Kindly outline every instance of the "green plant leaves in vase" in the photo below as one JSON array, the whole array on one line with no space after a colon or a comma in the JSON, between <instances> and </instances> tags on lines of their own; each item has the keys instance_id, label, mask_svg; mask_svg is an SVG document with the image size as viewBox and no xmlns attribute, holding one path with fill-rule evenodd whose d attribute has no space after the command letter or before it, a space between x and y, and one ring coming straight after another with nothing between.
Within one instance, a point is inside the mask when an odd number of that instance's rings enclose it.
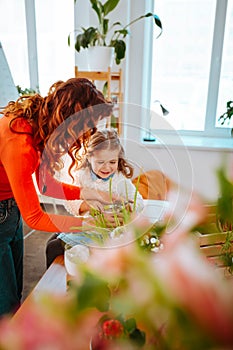
<instances>
[{"instance_id":1,"label":"green plant leaves in vase","mask_svg":"<svg viewBox=\"0 0 233 350\"><path fill-rule=\"evenodd\" d=\"M152 17L156 26L159 27L160 31L157 38L162 34L162 24L160 18L155 14L149 12L144 15L142 15L125 25L122 25L121 22L116 22L111 24L109 18L106 16L116 8L120 1L121 0L108 0L104 3L99 0L90 0L92 8L96 14L98 19L98 26L96 27L91 26L87 28L82 27L78 30L75 30L75 32L79 32L75 39L75 48L77 52L80 52L81 48L85 49L92 46L99 46L114 47L115 61L117 65L121 63L121 60L125 58L126 48L126 44L125 39L130 33L129 29L132 25L141 20L145 18ZM69 34L68 39L68 44L70 47L71 39L71 34Z\"/></svg>"}]
</instances>

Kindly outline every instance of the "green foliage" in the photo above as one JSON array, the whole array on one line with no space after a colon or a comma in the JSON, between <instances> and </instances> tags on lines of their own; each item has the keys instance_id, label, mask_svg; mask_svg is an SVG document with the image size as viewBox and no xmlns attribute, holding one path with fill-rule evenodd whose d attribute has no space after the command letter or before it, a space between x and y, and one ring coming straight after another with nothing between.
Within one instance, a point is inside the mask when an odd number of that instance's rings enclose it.
<instances>
[{"instance_id":1,"label":"green foliage","mask_svg":"<svg viewBox=\"0 0 233 350\"><path fill-rule=\"evenodd\" d=\"M233 184L227 177L225 168L224 166L220 168L219 168L217 172L218 179L220 192L219 198L217 202L217 215L219 219L221 224L228 222L233 223Z\"/></svg>"},{"instance_id":2,"label":"green foliage","mask_svg":"<svg viewBox=\"0 0 233 350\"><path fill-rule=\"evenodd\" d=\"M77 293L77 301L78 309L81 310L92 307L97 308L100 312L105 312L109 310L109 302L111 294L110 290L108 286L107 282L89 272L86 272L82 285L78 288Z\"/></svg>"},{"instance_id":3,"label":"green foliage","mask_svg":"<svg viewBox=\"0 0 233 350\"><path fill-rule=\"evenodd\" d=\"M161 35L162 31L162 24L159 17L155 14L149 12L135 19L126 25L124 27L120 22L116 22L110 25L109 20L106 16L110 13L116 8L120 1L121 0L107 0L104 4L99 0L90 0L91 5L97 16L98 20L98 27L92 27L87 28L81 27L82 32L76 36L75 45L75 49L79 52L83 48L87 48L90 46L105 46L114 47L115 58L116 64L120 64L122 59L124 59L126 50L126 46L125 39L130 33L128 28L135 23L140 20L145 18L152 17L156 26L160 27L160 32L157 38ZM107 36L113 32L113 33L107 43ZM70 33L68 39L68 44L70 47Z\"/></svg>"},{"instance_id":4,"label":"green foliage","mask_svg":"<svg viewBox=\"0 0 233 350\"><path fill-rule=\"evenodd\" d=\"M128 202L128 192L126 184L125 186L126 200L121 202L117 201L113 202L112 195L112 178L110 178L109 183L109 192L110 200L112 204L104 206L104 211L95 208L91 208L90 211L90 215L94 218L95 222L95 227L100 228L112 228L121 226L122 224L120 223L119 216L120 214L123 218L123 225L128 223L130 219L131 213L136 211L137 196L138 192L138 187L140 179L139 175L138 180L136 186L133 203ZM105 214L107 213L111 213L113 214L115 223L113 225L107 220Z\"/></svg>"},{"instance_id":5,"label":"green foliage","mask_svg":"<svg viewBox=\"0 0 233 350\"><path fill-rule=\"evenodd\" d=\"M232 274L233 272L233 254L232 247L233 237L233 233L232 231L230 232L231 231L227 232L226 240L222 247L221 252L221 258L225 266L227 266L227 269L230 274Z\"/></svg>"},{"instance_id":6,"label":"green foliage","mask_svg":"<svg viewBox=\"0 0 233 350\"><path fill-rule=\"evenodd\" d=\"M226 105L226 112L225 112L220 116L218 120L222 123L220 124L223 125L228 121L228 125L229 124L233 115L233 101L228 101Z\"/></svg>"},{"instance_id":7,"label":"green foliage","mask_svg":"<svg viewBox=\"0 0 233 350\"><path fill-rule=\"evenodd\" d=\"M19 96L28 95L33 95L37 93L39 93L39 89L37 88L36 90L29 88L22 89L24 88L22 88L18 85L16 85L16 86Z\"/></svg>"},{"instance_id":8,"label":"green foliage","mask_svg":"<svg viewBox=\"0 0 233 350\"><path fill-rule=\"evenodd\" d=\"M217 171L218 179L219 183L220 193L217 203L217 224L219 231L223 231L227 232L226 240L222 247L221 252L221 258L227 268L229 273L233 274L233 245L232 247L233 241L233 182L227 178L225 166L223 166Z\"/></svg>"},{"instance_id":9,"label":"green foliage","mask_svg":"<svg viewBox=\"0 0 233 350\"><path fill-rule=\"evenodd\" d=\"M166 230L166 224L157 222L147 229L148 230L141 235L140 232L136 232L136 237L140 237L137 241L138 244L140 248L146 252L157 252L161 249L163 249L163 244L160 238L162 237Z\"/></svg>"}]
</instances>

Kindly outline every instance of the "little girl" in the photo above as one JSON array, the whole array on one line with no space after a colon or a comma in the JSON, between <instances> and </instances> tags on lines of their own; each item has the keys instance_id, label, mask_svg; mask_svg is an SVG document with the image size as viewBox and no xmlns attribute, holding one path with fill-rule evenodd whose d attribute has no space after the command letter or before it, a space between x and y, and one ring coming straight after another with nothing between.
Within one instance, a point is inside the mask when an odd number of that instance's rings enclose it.
<instances>
[{"instance_id":1,"label":"little girl","mask_svg":"<svg viewBox=\"0 0 233 350\"><path fill-rule=\"evenodd\" d=\"M133 175L133 167L125 158L125 153L117 133L114 129L104 129L95 133L90 139L87 146L87 152L84 157L82 162L75 175L75 185L84 188L86 188L109 192L111 187L112 193L131 205L133 205L134 197L136 192L136 188L133 184L130 179ZM89 211L91 207L97 209L104 211L103 205L99 201L67 200L64 205L67 211L73 215L82 215ZM136 211L143 207L143 198L137 191L136 204Z\"/></svg>"},{"instance_id":2,"label":"little girl","mask_svg":"<svg viewBox=\"0 0 233 350\"><path fill-rule=\"evenodd\" d=\"M133 175L133 167L125 158L124 150L121 144L118 136L114 129L104 129L93 134L87 144L87 152L82 162L74 176L75 184L83 188L87 188L99 191L109 192L111 186L112 194L126 202L132 208L136 191L136 188L133 184L130 179ZM108 221L111 221L112 214L107 213L100 200L99 202L96 200L69 200L64 202L63 204L68 212L73 215L83 215L88 212L91 208L100 209ZM46 247L46 256L47 268L57 256L63 254L64 250L64 246L58 238L57 233L48 240ZM143 197L137 192L135 207L137 211L143 208ZM80 232L80 237L81 241L88 241L87 237L83 238Z\"/></svg>"}]
</instances>

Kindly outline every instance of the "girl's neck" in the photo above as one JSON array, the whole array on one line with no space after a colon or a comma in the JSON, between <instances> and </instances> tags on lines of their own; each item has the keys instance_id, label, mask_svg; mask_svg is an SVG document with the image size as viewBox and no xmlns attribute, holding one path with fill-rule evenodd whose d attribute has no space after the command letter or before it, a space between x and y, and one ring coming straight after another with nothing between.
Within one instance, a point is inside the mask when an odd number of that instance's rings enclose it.
<instances>
[{"instance_id":1,"label":"girl's neck","mask_svg":"<svg viewBox=\"0 0 233 350\"><path fill-rule=\"evenodd\" d=\"M91 169L90 168L91 174L92 179L97 180L95 179L100 179L104 181L107 181L114 176L115 173L113 173L109 176L107 178L103 178L98 175Z\"/></svg>"}]
</instances>

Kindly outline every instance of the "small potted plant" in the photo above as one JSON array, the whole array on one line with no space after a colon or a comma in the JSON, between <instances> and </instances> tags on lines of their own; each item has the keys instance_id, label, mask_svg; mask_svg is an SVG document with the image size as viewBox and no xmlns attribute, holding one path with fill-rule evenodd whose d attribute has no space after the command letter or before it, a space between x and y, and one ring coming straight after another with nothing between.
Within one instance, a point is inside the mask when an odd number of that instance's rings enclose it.
<instances>
[{"instance_id":1,"label":"small potted plant","mask_svg":"<svg viewBox=\"0 0 233 350\"><path fill-rule=\"evenodd\" d=\"M221 125L225 125L226 123L230 124L231 120L231 117L233 120L233 101L231 100L227 102L226 107L226 111L218 118L220 119L218 119ZM231 128L231 134L233 138L233 128Z\"/></svg>"},{"instance_id":2,"label":"small potted plant","mask_svg":"<svg viewBox=\"0 0 233 350\"><path fill-rule=\"evenodd\" d=\"M126 36L130 34L129 27L138 21L144 18L152 17L156 25L160 28L160 32L157 38L161 35L162 31L162 24L159 17L155 14L151 13L150 12L140 16L129 23L123 26L120 22L117 22L110 24L109 18L107 17L117 6L120 0L108 0L104 3L99 0L90 0L92 7L96 14L98 19L98 26L96 27L91 26L87 28L82 27L77 35L75 41L75 48L79 53L81 49L101 47L110 48L114 54L116 63L118 66L121 62L121 60L125 58L126 46L125 40ZM69 33L68 40L68 44L70 47L70 34Z\"/></svg>"}]
</instances>

